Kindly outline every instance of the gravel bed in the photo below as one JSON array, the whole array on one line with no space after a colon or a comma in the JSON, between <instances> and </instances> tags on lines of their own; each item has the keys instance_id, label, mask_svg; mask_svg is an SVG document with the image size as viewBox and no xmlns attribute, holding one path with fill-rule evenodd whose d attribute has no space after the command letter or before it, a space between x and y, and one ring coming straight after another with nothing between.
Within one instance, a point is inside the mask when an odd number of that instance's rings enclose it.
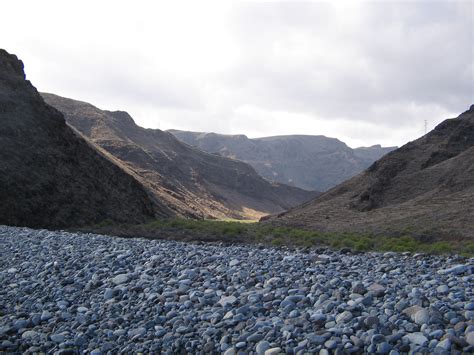
<instances>
[{"instance_id":1,"label":"gravel bed","mask_svg":"<svg viewBox=\"0 0 474 355\"><path fill-rule=\"evenodd\" d=\"M124 239L98 235L57 232L0 226L0 351L21 353L44 352L61 354L90 353L94 355L121 352L258 354L299 353L339 354L356 353L398 354L407 352L446 354L474 352L474 259L390 253L353 254L322 249L294 250L256 246L225 246L218 244L199 244L139 239Z\"/></svg>"}]
</instances>

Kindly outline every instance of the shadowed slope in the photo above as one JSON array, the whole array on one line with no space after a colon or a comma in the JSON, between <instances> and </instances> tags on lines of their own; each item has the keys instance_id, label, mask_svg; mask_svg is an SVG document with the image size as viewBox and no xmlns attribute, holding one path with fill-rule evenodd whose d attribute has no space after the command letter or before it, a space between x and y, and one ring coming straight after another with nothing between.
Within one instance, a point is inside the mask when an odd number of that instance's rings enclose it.
<instances>
[{"instance_id":1,"label":"shadowed slope","mask_svg":"<svg viewBox=\"0 0 474 355\"><path fill-rule=\"evenodd\" d=\"M54 228L89 225L106 220L111 220L116 222L139 223L155 217L159 213L144 189L134 178L127 174L94 149L67 126L61 113L45 103L34 87L25 78L22 61L0 49L0 224Z\"/></svg>"},{"instance_id":2,"label":"shadowed slope","mask_svg":"<svg viewBox=\"0 0 474 355\"><path fill-rule=\"evenodd\" d=\"M273 184L262 178L248 164L203 152L180 142L172 134L155 129L145 129L136 125L128 113L121 111L107 111L101 110L87 103L65 98L50 94L42 94L46 101L64 113L69 124L121 161L127 167L140 177L140 181L159 199L164 202L179 215L192 217L239 218L257 218L265 214L282 211L314 197L315 193L284 185Z\"/></svg>"},{"instance_id":3,"label":"shadowed slope","mask_svg":"<svg viewBox=\"0 0 474 355\"><path fill-rule=\"evenodd\" d=\"M273 223L296 226L323 231L368 232L380 234L407 234L448 238L474 238L474 106L457 118L446 120L425 136L390 153L376 162L361 174L307 203L271 219Z\"/></svg>"}]
</instances>

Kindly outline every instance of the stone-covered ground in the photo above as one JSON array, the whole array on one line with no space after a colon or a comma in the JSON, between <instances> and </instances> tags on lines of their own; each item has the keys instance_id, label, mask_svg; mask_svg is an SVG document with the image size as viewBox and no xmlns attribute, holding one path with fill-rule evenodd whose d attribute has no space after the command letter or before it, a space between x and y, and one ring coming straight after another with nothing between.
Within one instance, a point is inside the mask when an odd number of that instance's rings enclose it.
<instances>
[{"instance_id":1,"label":"stone-covered ground","mask_svg":"<svg viewBox=\"0 0 474 355\"><path fill-rule=\"evenodd\" d=\"M474 259L389 253L353 254L320 249L294 250L248 246L225 246L217 244L198 244L138 239L124 239L88 234L80 234L0 226L0 351L22 353L31 352L104 354L122 352L259 354L296 353L387 353L394 354L411 352L449 354L474 351Z\"/></svg>"}]
</instances>

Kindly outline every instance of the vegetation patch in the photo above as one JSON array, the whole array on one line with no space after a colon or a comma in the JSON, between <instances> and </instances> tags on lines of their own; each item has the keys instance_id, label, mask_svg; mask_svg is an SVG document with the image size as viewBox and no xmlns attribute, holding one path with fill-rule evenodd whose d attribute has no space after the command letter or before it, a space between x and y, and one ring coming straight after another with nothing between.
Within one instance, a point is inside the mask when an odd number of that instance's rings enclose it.
<instances>
[{"instance_id":1,"label":"vegetation patch","mask_svg":"<svg viewBox=\"0 0 474 355\"><path fill-rule=\"evenodd\" d=\"M80 231L114 235L122 237L142 237L152 239L168 239L195 242L252 243L274 246L301 247L326 247L336 249L349 249L355 252L380 251L411 252L419 252L431 254L458 254L469 257L474 255L474 242L464 241L431 241L410 236L388 237L366 234L344 233L323 233L295 228L274 226L253 221L221 220L204 220L176 219L159 219L145 224L133 225L119 225L107 222L88 228L82 228Z\"/></svg>"}]
</instances>

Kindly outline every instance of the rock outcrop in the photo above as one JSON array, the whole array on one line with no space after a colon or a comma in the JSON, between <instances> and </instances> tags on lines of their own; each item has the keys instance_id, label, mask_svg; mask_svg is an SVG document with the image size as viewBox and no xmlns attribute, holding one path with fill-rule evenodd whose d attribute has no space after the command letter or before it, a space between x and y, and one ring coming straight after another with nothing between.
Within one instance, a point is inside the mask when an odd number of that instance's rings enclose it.
<instances>
[{"instance_id":1,"label":"rock outcrop","mask_svg":"<svg viewBox=\"0 0 474 355\"><path fill-rule=\"evenodd\" d=\"M4 50L0 50L0 224L48 228L56 228L91 225L107 220L123 223L139 223L162 214L145 190L134 178L126 173L74 132L66 123L61 113L45 103L37 91L25 77L22 61Z\"/></svg>"}]
</instances>

